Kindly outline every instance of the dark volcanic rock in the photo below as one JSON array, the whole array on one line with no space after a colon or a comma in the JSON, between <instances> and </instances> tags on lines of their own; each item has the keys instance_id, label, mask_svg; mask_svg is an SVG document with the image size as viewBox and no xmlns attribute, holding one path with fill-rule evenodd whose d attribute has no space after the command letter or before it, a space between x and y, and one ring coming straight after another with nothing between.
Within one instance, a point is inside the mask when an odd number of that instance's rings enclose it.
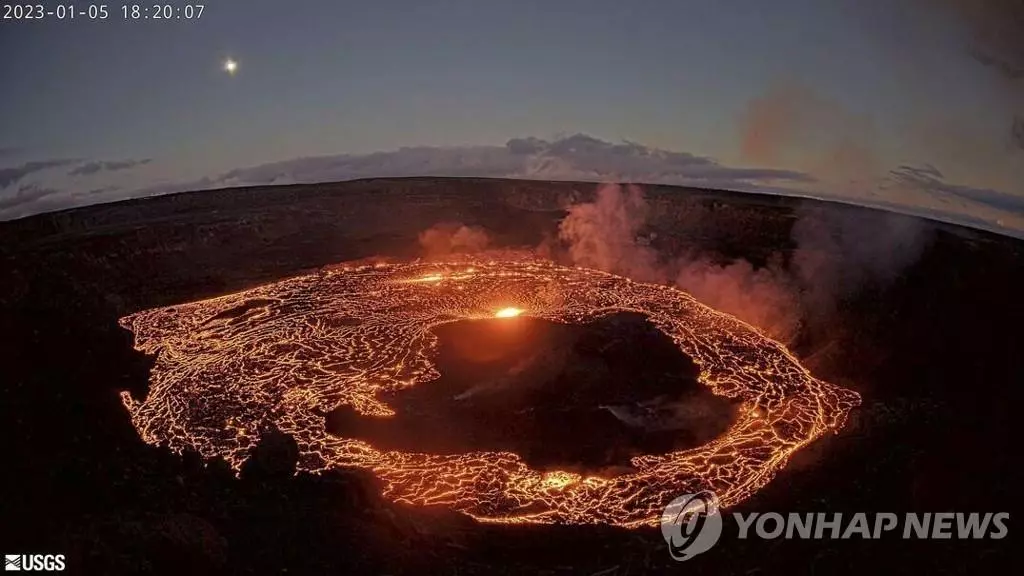
<instances>
[{"instance_id":1,"label":"dark volcanic rock","mask_svg":"<svg viewBox=\"0 0 1024 576\"><path fill-rule=\"evenodd\" d=\"M292 437L277 430L269 430L262 434L258 443L251 451L250 457L242 468L241 475L243 479L249 479L257 481L274 480L285 480L295 474L299 455L298 446Z\"/></svg>"},{"instance_id":2,"label":"dark volcanic rock","mask_svg":"<svg viewBox=\"0 0 1024 576\"><path fill-rule=\"evenodd\" d=\"M436 360L440 379L381 398L397 411L395 418L359 418L347 406L328 416L328 429L338 435L366 439L377 447L438 453L460 453L479 450L510 451L521 455L527 463L543 468L598 469L628 466L630 457L645 453L661 453L696 446L726 431L734 417L732 402L714 395L696 381L697 368L668 337L640 315L622 313L577 326L525 318L470 321L450 324L437 329L440 345Z\"/></svg>"}]
</instances>

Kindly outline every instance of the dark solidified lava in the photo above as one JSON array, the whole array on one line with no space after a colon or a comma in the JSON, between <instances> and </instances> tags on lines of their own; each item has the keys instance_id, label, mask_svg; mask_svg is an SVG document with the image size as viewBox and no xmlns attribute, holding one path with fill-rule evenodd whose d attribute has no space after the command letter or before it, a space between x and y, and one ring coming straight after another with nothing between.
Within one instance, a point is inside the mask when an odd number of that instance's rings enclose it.
<instances>
[{"instance_id":1,"label":"dark solidified lava","mask_svg":"<svg viewBox=\"0 0 1024 576\"><path fill-rule=\"evenodd\" d=\"M670 339L639 314L618 313L584 325L570 325L535 319L460 321L435 329L440 343L435 361L441 376L437 380L382 397L397 413L391 418L364 418L345 406L327 414L328 430L334 435L364 439L379 448L450 455L475 451L508 451L520 455L529 465L544 469L614 472L615 468L629 466L630 457L645 453L663 453L698 446L727 430L735 418L735 404L698 384L696 366Z\"/></svg>"}]
</instances>

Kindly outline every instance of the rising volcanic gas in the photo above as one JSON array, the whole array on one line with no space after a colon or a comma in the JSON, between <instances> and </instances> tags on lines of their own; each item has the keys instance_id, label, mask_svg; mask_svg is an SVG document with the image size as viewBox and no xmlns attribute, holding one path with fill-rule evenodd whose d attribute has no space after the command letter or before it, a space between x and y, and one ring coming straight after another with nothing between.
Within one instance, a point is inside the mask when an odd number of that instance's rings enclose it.
<instances>
[{"instance_id":1,"label":"rising volcanic gas","mask_svg":"<svg viewBox=\"0 0 1024 576\"><path fill-rule=\"evenodd\" d=\"M482 521L509 523L601 523L627 527L658 524L662 507L681 493L714 490L724 507L734 506L768 483L794 452L829 431L837 431L860 400L858 394L814 378L783 346L733 317L706 307L679 289L634 281L608 273L532 260L502 259L437 263L385 264L339 267L216 298L136 313L120 320L135 336L136 349L156 356L147 397L140 402L125 391L121 396L141 437L150 444L166 444L173 450L195 449L206 458L224 458L238 471L264 431L275 428L293 437L299 448L298 470L315 473L338 467L365 468L383 480L385 496L405 504L446 506ZM347 405L366 418L389 418L395 413L380 397L396 390L425 384L440 376L432 360L438 345L434 328L462 320L535 318L562 323L583 323L621 312L642 313L700 367L698 381L716 394L740 402L739 417L726 433L695 449L633 457L630 472L609 477L557 470L535 470L511 452L478 452L444 455L378 449L364 441L333 436L326 429L324 413Z\"/></svg>"}]
</instances>

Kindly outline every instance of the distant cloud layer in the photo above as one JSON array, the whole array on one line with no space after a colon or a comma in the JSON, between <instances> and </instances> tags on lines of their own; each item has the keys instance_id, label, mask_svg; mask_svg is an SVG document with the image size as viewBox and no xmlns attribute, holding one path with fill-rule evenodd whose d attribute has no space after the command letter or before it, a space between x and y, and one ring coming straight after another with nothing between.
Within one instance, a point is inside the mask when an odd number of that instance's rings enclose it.
<instances>
[{"instance_id":1,"label":"distant cloud layer","mask_svg":"<svg viewBox=\"0 0 1024 576\"><path fill-rule=\"evenodd\" d=\"M52 168L67 165L75 162L75 160L69 159L50 159L52 160L32 161L13 167L0 169L0 190L17 183L24 178L31 174Z\"/></svg>"},{"instance_id":2,"label":"distant cloud layer","mask_svg":"<svg viewBox=\"0 0 1024 576\"><path fill-rule=\"evenodd\" d=\"M71 170L68 174L73 176L84 175L91 175L103 171L117 171L124 170L147 164L153 160L147 158L138 160L131 159L118 161L93 161L82 164Z\"/></svg>"},{"instance_id":3,"label":"distant cloud layer","mask_svg":"<svg viewBox=\"0 0 1024 576\"><path fill-rule=\"evenodd\" d=\"M148 184L149 178L135 178L130 186L121 174L131 174L151 160L86 161L61 159L30 162L0 170L0 219L9 219L75 206L176 192L237 186L329 182L363 178L425 176L482 177L683 185L788 195L822 197L872 205L1024 235L1024 198L1001 191L950 183L936 166L901 166L877 177L856 168L876 162L856 154L857 141L836 141L825 156L845 158L842 164L815 161L805 170L759 167L760 162L776 154L770 146L785 146L806 128L805 112L791 111L791 102L812 101L813 95L781 89L755 104L743 130L747 130L751 166L729 166L702 155L654 148L627 141L615 143L581 134L550 140L531 137L510 139L504 146L410 147L383 152L305 157L241 168L197 180ZM836 125L856 122L826 102L818 102L814 118L831 119ZM868 192L852 196L834 185L836 173L862 178L859 187ZM765 142L774 134L779 143ZM20 180L31 177L31 181L19 185ZM74 164L70 172L62 167Z\"/></svg>"},{"instance_id":4,"label":"distant cloud layer","mask_svg":"<svg viewBox=\"0 0 1024 576\"><path fill-rule=\"evenodd\" d=\"M48 197L59 193L57 189L41 187L34 184L23 184L11 195L0 196L0 213L9 208L18 206L22 204L38 202Z\"/></svg>"},{"instance_id":5,"label":"distant cloud layer","mask_svg":"<svg viewBox=\"0 0 1024 576\"><path fill-rule=\"evenodd\" d=\"M631 142L611 143L581 134L553 141L532 138L512 139L505 146L439 147L414 147L362 155L340 155L303 158L233 170L208 182L214 186L279 183L320 182L384 176L448 176L493 177L668 183L724 187L728 188L755 185L772 186L781 183L805 183L815 181L809 174L789 170L731 167L722 165L712 159L687 153L655 149Z\"/></svg>"},{"instance_id":6,"label":"distant cloud layer","mask_svg":"<svg viewBox=\"0 0 1024 576\"><path fill-rule=\"evenodd\" d=\"M902 166L890 172L890 179L900 185L912 187L949 198L956 198L975 202L1009 212L1024 212L1024 196L1020 196L986 188L978 188L947 183L941 171L929 164L922 167Z\"/></svg>"}]
</instances>

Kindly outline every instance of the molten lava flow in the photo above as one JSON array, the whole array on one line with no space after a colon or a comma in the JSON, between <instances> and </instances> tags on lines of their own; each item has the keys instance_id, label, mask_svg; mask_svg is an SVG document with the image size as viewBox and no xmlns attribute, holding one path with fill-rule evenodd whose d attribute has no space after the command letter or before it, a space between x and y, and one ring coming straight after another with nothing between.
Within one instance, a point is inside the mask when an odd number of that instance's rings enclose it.
<instances>
[{"instance_id":1,"label":"molten lava flow","mask_svg":"<svg viewBox=\"0 0 1024 576\"><path fill-rule=\"evenodd\" d=\"M739 503L768 482L796 450L842 424L860 396L812 377L786 349L740 321L702 305L687 294L669 287L635 282L612 274L533 261L502 261L444 265L417 263L338 268L208 300L141 312L120 321L135 334L137 350L157 355L146 400L139 402L122 392L122 398L141 437L151 444L166 442L173 450L196 449L205 457L223 457L238 471L263 431L273 426L294 437L300 449L299 470L315 473L339 466L371 469L384 483L386 496L405 503L448 506L483 521L511 523L604 523L629 527L657 524L663 506L680 494L712 489L725 507ZM432 329L458 320L523 315L565 323L587 322L615 312L642 312L700 366L699 380L717 394L744 402L739 418L727 433L696 449L632 458L633 472L612 477L584 476L572 472L531 470L515 453L488 452L442 455L379 450L365 442L329 435L322 414L347 404L366 417L390 417L394 412L378 398L382 393L427 382L439 376L430 360L438 343Z\"/></svg>"},{"instance_id":2,"label":"molten lava flow","mask_svg":"<svg viewBox=\"0 0 1024 576\"><path fill-rule=\"evenodd\" d=\"M524 312L521 309L512 307L508 307L498 310L495 314L495 318L510 318L519 316Z\"/></svg>"}]
</instances>

